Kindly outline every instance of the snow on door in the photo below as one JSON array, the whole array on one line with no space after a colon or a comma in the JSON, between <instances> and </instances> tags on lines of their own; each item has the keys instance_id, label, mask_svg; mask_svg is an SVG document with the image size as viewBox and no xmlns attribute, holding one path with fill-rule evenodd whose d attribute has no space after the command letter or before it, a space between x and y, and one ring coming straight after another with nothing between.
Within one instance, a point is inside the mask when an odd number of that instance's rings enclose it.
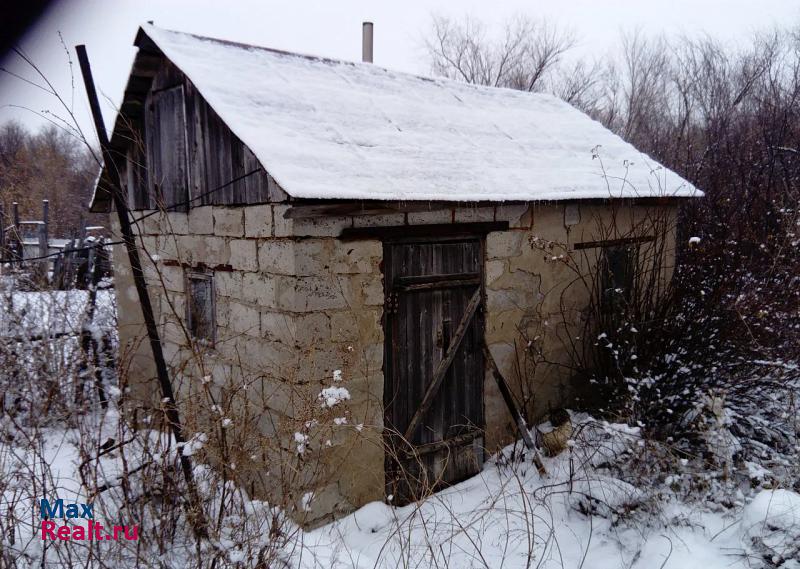
<instances>
[{"instance_id":1,"label":"snow on door","mask_svg":"<svg viewBox=\"0 0 800 569\"><path fill-rule=\"evenodd\" d=\"M385 375L384 400L386 435L389 451L386 462L387 493L394 495L394 503L401 504L420 498L426 492L461 480L477 473L483 464L484 422L483 405L484 359L481 347L484 330L482 309L483 245L481 238L462 238L386 243L384 251L385 289Z\"/></svg>"}]
</instances>

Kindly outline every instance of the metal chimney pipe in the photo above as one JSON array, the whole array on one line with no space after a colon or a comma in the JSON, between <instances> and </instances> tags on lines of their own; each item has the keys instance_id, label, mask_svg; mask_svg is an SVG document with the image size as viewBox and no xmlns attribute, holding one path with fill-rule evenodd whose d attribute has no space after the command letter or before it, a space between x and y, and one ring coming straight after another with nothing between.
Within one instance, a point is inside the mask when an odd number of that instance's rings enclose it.
<instances>
[{"instance_id":1,"label":"metal chimney pipe","mask_svg":"<svg viewBox=\"0 0 800 569\"><path fill-rule=\"evenodd\" d=\"M362 62L373 63L373 27L374 27L372 22L363 22L362 27Z\"/></svg>"}]
</instances>

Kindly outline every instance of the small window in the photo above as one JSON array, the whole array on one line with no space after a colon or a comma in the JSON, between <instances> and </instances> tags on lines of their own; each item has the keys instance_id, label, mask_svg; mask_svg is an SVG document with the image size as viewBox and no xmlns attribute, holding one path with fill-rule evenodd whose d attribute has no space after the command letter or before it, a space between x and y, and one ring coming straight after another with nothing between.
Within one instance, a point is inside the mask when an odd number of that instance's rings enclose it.
<instances>
[{"instance_id":1,"label":"small window","mask_svg":"<svg viewBox=\"0 0 800 569\"><path fill-rule=\"evenodd\" d=\"M193 272L187 272L187 323L190 333L195 340L210 346L214 345L216 322L215 316L213 274L209 272Z\"/></svg>"},{"instance_id":2,"label":"small window","mask_svg":"<svg viewBox=\"0 0 800 569\"><path fill-rule=\"evenodd\" d=\"M624 313L630 300L634 284L634 276L637 254L637 247L633 245L623 245L619 246L607 247L602 249L600 261L599 298L601 309L604 313L611 313L619 315Z\"/></svg>"}]
</instances>

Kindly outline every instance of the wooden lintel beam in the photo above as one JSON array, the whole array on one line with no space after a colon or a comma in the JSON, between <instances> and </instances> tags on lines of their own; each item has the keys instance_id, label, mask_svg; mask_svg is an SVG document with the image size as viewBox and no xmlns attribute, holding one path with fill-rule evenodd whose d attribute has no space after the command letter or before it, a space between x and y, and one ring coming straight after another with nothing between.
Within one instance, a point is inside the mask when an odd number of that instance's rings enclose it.
<instances>
[{"instance_id":1,"label":"wooden lintel beam","mask_svg":"<svg viewBox=\"0 0 800 569\"><path fill-rule=\"evenodd\" d=\"M654 240L654 236L640 236L638 237L634 237L614 239L577 243L573 246L575 250L580 250L594 248L599 248L612 247L651 242Z\"/></svg>"},{"instance_id":2,"label":"wooden lintel beam","mask_svg":"<svg viewBox=\"0 0 800 569\"><path fill-rule=\"evenodd\" d=\"M481 283L480 278L474 279L467 279L447 281L442 281L409 285L402 285L396 288L400 291L409 292L418 292L442 289L448 289L480 285Z\"/></svg>"},{"instance_id":3,"label":"wooden lintel beam","mask_svg":"<svg viewBox=\"0 0 800 569\"><path fill-rule=\"evenodd\" d=\"M664 196L666 197L617 198L600 198L530 201L480 202L437 201L409 201L349 200L343 201L309 200L299 199L283 214L286 219L315 218L338 215L348 216L375 215L390 213L410 213L447 210L475 207L530 204L572 204L583 205L621 203L629 205L652 206L675 205L688 198Z\"/></svg>"},{"instance_id":4,"label":"wooden lintel beam","mask_svg":"<svg viewBox=\"0 0 800 569\"><path fill-rule=\"evenodd\" d=\"M446 224L412 225L356 228L344 228L338 237L343 240L374 239L393 240L412 239L422 237L442 237L468 235L481 235L491 232L508 230L510 224L506 221L499 221L495 222L459 223Z\"/></svg>"},{"instance_id":5,"label":"wooden lintel beam","mask_svg":"<svg viewBox=\"0 0 800 569\"><path fill-rule=\"evenodd\" d=\"M358 200L340 203L316 204L300 204L292 206L285 212L284 217L288 219L313 218L341 215L349 216L376 215L391 213L399 213L436 211L453 207L456 204L448 203L439 203L423 201L415 202L369 201Z\"/></svg>"},{"instance_id":6,"label":"wooden lintel beam","mask_svg":"<svg viewBox=\"0 0 800 569\"><path fill-rule=\"evenodd\" d=\"M409 276L396 278L393 290L408 292L414 292L447 288L451 288L471 286L480 286L482 281L480 273L457 273L459 274L439 275Z\"/></svg>"},{"instance_id":7,"label":"wooden lintel beam","mask_svg":"<svg viewBox=\"0 0 800 569\"><path fill-rule=\"evenodd\" d=\"M451 438L416 446L411 449L402 451L409 458L418 457L433 453L445 448L456 448L483 436L483 431L479 429L471 429L471 430Z\"/></svg>"},{"instance_id":8,"label":"wooden lintel beam","mask_svg":"<svg viewBox=\"0 0 800 569\"><path fill-rule=\"evenodd\" d=\"M481 274L478 272L470 272L466 273L435 274L429 275L418 275L397 277L396 281L399 285L404 286L451 281L456 281L468 279L480 279Z\"/></svg>"}]
</instances>

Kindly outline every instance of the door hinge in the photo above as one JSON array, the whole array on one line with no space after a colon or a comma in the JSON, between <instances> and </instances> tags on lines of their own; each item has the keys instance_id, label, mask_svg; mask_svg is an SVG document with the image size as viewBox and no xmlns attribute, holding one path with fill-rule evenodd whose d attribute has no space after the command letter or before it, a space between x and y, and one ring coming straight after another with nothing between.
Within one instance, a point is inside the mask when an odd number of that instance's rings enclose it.
<instances>
[{"instance_id":1,"label":"door hinge","mask_svg":"<svg viewBox=\"0 0 800 569\"><path fill-rule=\"evenodd\" d=\"M399 306L399 293L395 292L390 292L392 293L387 294L385 301L385 305L384 309L386 314L397 314Z\"/></svg>"}]
</instances>

